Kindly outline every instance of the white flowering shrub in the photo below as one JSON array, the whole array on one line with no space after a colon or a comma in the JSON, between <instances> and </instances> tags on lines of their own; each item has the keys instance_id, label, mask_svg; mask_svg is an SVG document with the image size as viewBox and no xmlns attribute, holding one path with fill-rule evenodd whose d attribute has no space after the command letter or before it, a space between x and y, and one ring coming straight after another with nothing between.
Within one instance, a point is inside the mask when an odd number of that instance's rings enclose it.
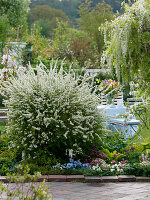
<instances>
[{"instance_id":1,"label":"white flowering shrub","mask_svg":"<svg viewBox=\"0 0 150 200\"><path fill-rule=\"evenodd\" d=\"M10 139L10 148L16 148L21 152L23 152L23 157L34 158L41 156L47 154L49 158L53 154L57 158L64 158L69 149L73 150L73 154L81 153L85 153L92 144L98 144L100 141L102 132L101 127L101 119L100 114L97 109L97 106L100 98L93 93L91 93L92 87L89 86L85 77L84 77L80 83L71 73L65 73L62 68L57 72L56 68L51 66L49 70L42 64L41 64L35 68L30 67L26 72L19 72L16 78L13 79L5 85L7 93L9 97L5 102L8 108L9 125L7 129L7 132Z\"/></svg>"}]
</instances>

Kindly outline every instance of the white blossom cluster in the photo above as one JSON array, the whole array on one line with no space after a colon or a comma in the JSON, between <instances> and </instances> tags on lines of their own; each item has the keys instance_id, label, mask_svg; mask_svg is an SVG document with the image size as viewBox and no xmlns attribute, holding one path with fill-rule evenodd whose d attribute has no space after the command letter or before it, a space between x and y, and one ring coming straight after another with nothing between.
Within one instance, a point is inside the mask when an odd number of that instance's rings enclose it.
<instances>
[{"instance_id":1,"label":"white blossom cluster","mask_svg":"<svg viewBox=\"0 0 150 200\"><path fill-rule=\"evenodd\" d=\"M126 12L122 15L118 17L113 21L110 24L106 23L105 29L104 33L105 43L108 48L107 48L106 52L103 53L101 61L103 65L107 60L107 65L111 70L113 66L116 68L117 76L120 77L120 66L123 65L125 66L127 71L130 68L134 61L132 58L133 57L132 55L136 53L137 54L141 53L140 52L139 50L141 45L144 45L141 43L142 39L143 31L145 24L150 24L150 5L147 0L139 0L136 2L130 7L126 4L125 5L125 10ZM109 38L111 38L111 42L108 42L107 34L107 30L109 33ZM127 67L127 59L129 60L128 65Z\"/></svg>"},{"instance_id":2,"label":"white blossom cluster","mask_svg":"<svg viewBox=\"0 0 150 200\"><path fill-rule=\"evenodd\" d=\"M124 168L129 164L123 164L119 162L118 164L111 165L110 171L113 172L117 172L122 173Z\"/></svg>"},{"instance_id":3,"label":"white blossom cluster","mask_svg":"<svg viewBox=\"0 0 150 200\"><path fill-rule=\"evenodd\" d=\"M90 165L90 169L96 171L100 171L100 172L107 169L108 170L110 170L111 166L111 165L107 163L102 159L98 159L99 162L91 166ZM96 160L95 159L95 161L96 161Z\"/></svg>"},{"instance_id":4,"label":"white blossom cluster","mask_svg":"<svg viewBox=\"0 0 150 200\"><path fill-rule=\"evenodd\" d=\"M25 155L36 157L36 153L39 149L46 152L45 148L54 153L55 151L66 152L66 149L71 149L75 152L87 145L95 140L100 141L101 127L101 118L99 113L96 108L99 102L99 97L92 93L91 92L92 89L87 82L86 76L82 78L81 84L71 73L65 73L62 67L58 73L56 67L51 66L49 71L42 63L34 69L29 65L29 69L25 72L22 71L17 73L17 77L6 83L5 86L9 99L5 102L9 110L8 115L10 124L7 129L8 134L11 139L11 146L22 150Z\"/></svg>"},{"instance_id":5,"label":"white blossom cluster","mask_svg":"<svg viewBox=\"0 0 150 200\"><path fill-rule=\"evenodd\" d=\"M129 167L129 164L127 163L121 163L121 162L113 164L113 163L110 164L106 163L104 160L100 163L98 163L92 166L90 166L90 169L96 171L102 172L103 170L107 170L114 173L120 173L124 172L124 169Z\"/></svg>"},{"instance_id":6,"label":"white blossom cluster","mask_svg":"<svg viewBox=\"0 0 150 200\"><path fill-rule=\"evenodd\" d=\"M140 159L140 165L143 166L150 166L150 153L147 151L145 155L143 154L141 154Z\"/></svg>"}]
</instances>

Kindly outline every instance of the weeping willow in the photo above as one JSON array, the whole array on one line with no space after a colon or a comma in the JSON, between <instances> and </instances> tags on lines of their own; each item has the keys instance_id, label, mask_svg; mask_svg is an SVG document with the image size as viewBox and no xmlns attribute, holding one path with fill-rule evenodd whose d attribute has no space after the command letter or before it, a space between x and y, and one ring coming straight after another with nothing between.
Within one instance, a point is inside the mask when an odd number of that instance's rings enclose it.
<instances>
[{"instance_id":1,"label":"weeping willow","mask_svg":"<svg viewBox=\"0 0 150 200\"><path fill-rule=\"evenodd\" d=\"M124 81L129 82L132 78L132 80L136 79L140 86L139 89L139 94L145 97L150 97L150 0L137 0L131 7L127 4L124 3L125 10L124 14L115 18L115 20L110 23L106 23L104 30L105 34L105 38L106 50L103 55L102 61L103 65L105 63L111 69L115 69L119 81L122 76Z\"/></svg>"}]
</instances>

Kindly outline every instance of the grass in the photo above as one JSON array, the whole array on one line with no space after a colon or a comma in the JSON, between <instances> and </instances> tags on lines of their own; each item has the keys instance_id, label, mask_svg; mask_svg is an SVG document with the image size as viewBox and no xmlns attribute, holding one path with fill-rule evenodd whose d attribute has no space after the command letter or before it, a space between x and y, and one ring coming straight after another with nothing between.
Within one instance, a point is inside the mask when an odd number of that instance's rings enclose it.
<instances>
[{"instance_id":1,"label":"grass","mask_svg":"<svg viewBox=\"0 0 150 200\"><path fill-rule=\"evenodd\" d=\"M139 134L143 137L146 138L146 137L150 137L150 128L149 115L148 117L149 113L148 112L146 113L141 113L140 117L137 115L135 115L136 119L141 121L142 122L142 120L141 120L142 118L144 123L142 125L141 130Z\"/></svg>"},{"instance_id":2,"label":"grass","mask_svg":"<svg viewBox=\"0 0 150 200\"><path fill-rule=\"evenodd\" d=\"M145 129L141 130L140 134L144 137L150 137L150 129L144 128Z\"/></svg>"}]
</instances>

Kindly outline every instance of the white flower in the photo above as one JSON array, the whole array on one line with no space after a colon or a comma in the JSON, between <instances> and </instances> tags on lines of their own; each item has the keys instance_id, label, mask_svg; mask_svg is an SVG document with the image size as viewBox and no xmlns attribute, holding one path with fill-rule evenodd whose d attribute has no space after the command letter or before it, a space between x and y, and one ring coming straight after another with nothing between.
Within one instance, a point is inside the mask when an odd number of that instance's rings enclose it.
<instances>
[{"instance_id":1,"label":"white flower","mask_svg":"<svg viewBox=\"0 0 150 200\"><path fill-rule=\"evenodd\" d=\"M115 171L114 167L113 169L109 170L112 172Z\"/></svg>"}]
</instances>

